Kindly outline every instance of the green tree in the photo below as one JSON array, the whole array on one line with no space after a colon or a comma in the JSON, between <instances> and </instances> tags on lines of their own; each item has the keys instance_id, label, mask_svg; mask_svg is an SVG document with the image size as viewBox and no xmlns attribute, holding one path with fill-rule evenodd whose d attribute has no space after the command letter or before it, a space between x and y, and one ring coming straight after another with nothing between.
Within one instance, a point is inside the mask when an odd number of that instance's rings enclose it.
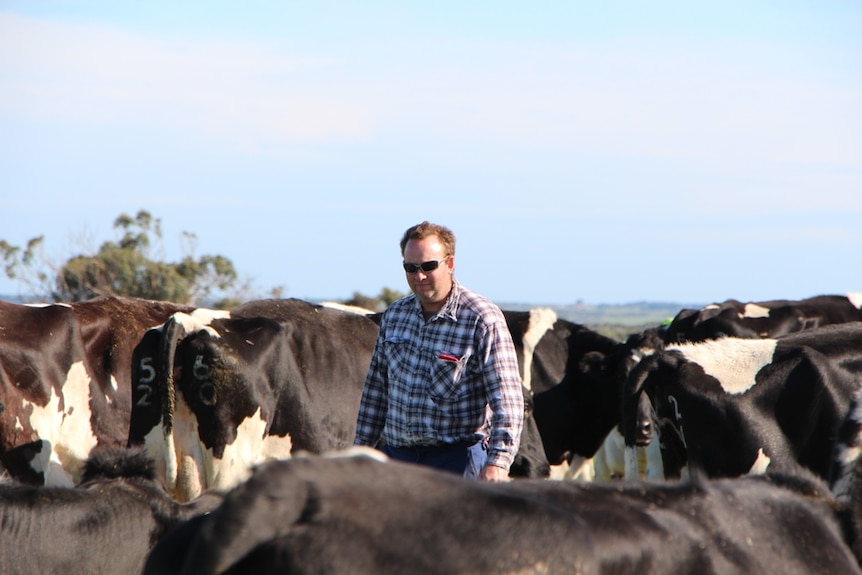
<instances>
[{"instance_id":1,"label":"green tree","mask_svg":"<svg viewBox=\"0 0 862 575\"><path fill-rule=\"evenodd\" d=\"M406 295L393 289L384 287L381 292L377 297L366 296L358 292L354 292L351 298L340 303L348 305L356 306L374 311L382 311L392 303Z\"/></svg>"},{"instance_id":2,"label":"green tree","mask_svg":"<svg viewBox=\"0 0 862 575\"><path fill-rule=\"evenodd\" d=\"M36 293L47 294L56 301L81 301L100 295L116 295L193 304L209 301L215 296L236 288L237 274L231 260L219 255L206 255L196 259L193 254L197 237L187 232L183 234L191 253L175 264L152 258L152 239L162 240L161 221L142 209L134 218L122 213L114 222L114 228L121 233L120 240L104 242L94 255L77 254L59 266L52 266L43 256L44 236L33 238L23 249L0 239L0 248L6 276L26 284ZM241 298L224 298L217 303L234 303Z\"/></svg>"},{"instance_id":3,"label":"green tree","mask_svg":"<svg viewBox=\"0 0 862 575\"><path fill-rule=\"evenodd\" d=\"M405 296L405 294L396 290L384 287L378 297L384 308L387 307L392 303Z\"/></svg>"}]
</instances>

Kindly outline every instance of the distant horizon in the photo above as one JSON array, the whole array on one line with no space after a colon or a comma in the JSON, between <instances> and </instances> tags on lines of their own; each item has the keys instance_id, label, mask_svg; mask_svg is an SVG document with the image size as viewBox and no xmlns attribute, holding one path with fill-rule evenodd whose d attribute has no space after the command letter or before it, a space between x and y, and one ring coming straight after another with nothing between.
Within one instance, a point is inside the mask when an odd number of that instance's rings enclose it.
<instances>
[{"instance_id":1,"label":"distant horizon","mask_svg":"<svg viewBox=\"0 0 862 575\"><path fill-rule=\"evenodd\" d=\"M754 303L786 299L790 301L795 301L821 296L846 296L857 299L858 305L862 306L862 292L846 292L844 293L827 293L815 294L802 298L774 298L770 300L743 300L735 298L727 298L720 300L705 302L663 301L655 300L636 300L625 302L594 302L579 300L572 302L541 302L519 301L503 301L491 300L501 307L506 305L521 306L562 308L575 308L579 306L590 307L604 306L609 307L623 307L641 305L660 307L670 307L679 306L687 308L698 309L705 306L733 300L743 303ZM286 295L278 299L300 299L314 303L329 302L344 303L352 298L303 297ZM44 301L35 296L20 296L13 294L0 294L0 299L21 304L32 297L32 303ZM251 301L255 299L268 299L272 296L262 296L258 298L250 298L242 301Z\"/></svg>"}]
</instances>

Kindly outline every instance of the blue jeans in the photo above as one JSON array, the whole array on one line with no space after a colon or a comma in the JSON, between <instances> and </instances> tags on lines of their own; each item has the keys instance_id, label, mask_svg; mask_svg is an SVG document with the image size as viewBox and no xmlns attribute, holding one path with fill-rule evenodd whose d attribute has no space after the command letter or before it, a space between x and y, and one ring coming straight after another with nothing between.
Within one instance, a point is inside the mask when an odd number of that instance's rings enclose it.
<instances>
[{"instance_id":1,"label":"blue jeans","mask_svg":"<svg viewBox=\"0 0 862 575\"><path fill-rule=\"evenodd\" d=\"M382 447L382 452L392 459L404 462L424 465L440 470L457 474L469 478L477 478L486 460L485 444L481 441L472 445L466 442L437 446L405 447L395 447L387 444Z\"/></svg>"}]
</instances>

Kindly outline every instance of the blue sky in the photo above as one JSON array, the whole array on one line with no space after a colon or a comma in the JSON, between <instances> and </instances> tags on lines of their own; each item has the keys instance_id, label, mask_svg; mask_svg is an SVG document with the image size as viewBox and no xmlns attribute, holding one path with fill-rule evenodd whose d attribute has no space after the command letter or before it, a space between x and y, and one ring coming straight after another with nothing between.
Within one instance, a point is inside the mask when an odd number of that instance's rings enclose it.
<instances>
[{"instance_id":1,"label":"blue sky","mask_svg":"<svg viewBox=\"0 0 862 575\"><path fill-rule=\"evenodd\" d=\"M408 2L368 1L128 2L0 0L0 238L17 245L44 234L46 254L55 263L119 237L112 224L117 215L145 209L162 221L164 259L175 260L186 252L182 232L196 234L195 256L218 254L228 257L257 296L281 286L283 295L315 300L377 294L385 287L407 292L397 246L404 228L426 219L450 226L458 237L456 276L466 285L496 301L544 304L658 302L705 303L732 298L749 301L862 291L862 8L857 0L720 2ZM15 294L22 286L0 278L0 294Z\"/></svg>"}]
</instances>

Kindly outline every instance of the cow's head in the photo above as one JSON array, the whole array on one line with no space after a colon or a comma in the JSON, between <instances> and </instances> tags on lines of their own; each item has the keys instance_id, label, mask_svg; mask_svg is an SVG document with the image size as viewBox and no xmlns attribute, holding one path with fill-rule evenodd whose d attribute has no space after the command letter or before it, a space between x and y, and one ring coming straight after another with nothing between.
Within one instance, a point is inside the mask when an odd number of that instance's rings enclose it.
<instances>
[{"instance_id":1,"label":"cow's head","mask_svg":"<svg viewBox=\"0 0 862 575\"><path fill-rule=\"evenodd\" d=\"M182 463L175 446L173 429L176 409L176 381L181 375L176 361L178 344L188 335L199 330L206 330L213 319L229 316L228 311L199 308L190 313L180 312L174 314L163 324L147 331L133 351L131 384L132 398L128 443L129 447L144 445L156 464L156 468L167 488L173 492L177 489Z\"/></svg>"},{"instance_id":2,"label":"cow's head","mask_svg":"<svg viewBox=\"0 0 862 575\"><path fill-rule=\"evenodd\" d=\"M646 356L631 370L625 386L621 422L622 433L625 439L626 459L626 478L633 478L639 475L636 454L638 449L649 448L654 452L660 447L661 461L655 463L654 467L661 465L661 477L678 477L686 460L682 413L677 400L667 386L663 385L664 378L678 368L682 358L674 351L661 351Z\"/></svg>"}]
</instances>

